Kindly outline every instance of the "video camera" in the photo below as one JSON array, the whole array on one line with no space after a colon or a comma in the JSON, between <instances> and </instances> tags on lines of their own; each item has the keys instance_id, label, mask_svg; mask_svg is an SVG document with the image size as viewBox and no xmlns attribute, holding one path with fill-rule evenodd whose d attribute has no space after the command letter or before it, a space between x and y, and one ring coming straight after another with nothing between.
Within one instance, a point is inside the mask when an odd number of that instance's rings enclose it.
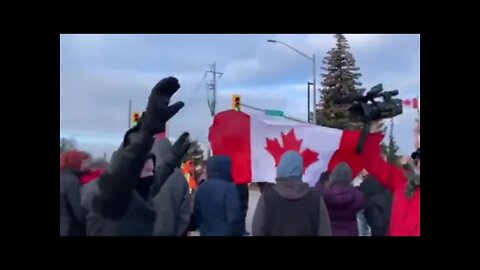
<instances>
[{"instance_id":1,"label":"video camera","mask_svg":"<svg viewBox=\"0 0 480 270\"><path fill-rule=\"evenodd\" d=\"M334 99L334 103L339 105L344 104L353 104L349 109L351 121L367 123L372 121L376 121L387 118L391 118L401 114L403 111L401 99L393 99L391 98L399 94L398 90L387 91L383 92L383 84L379 84L371 88L371 90L364 96L362 95L358 96ZM383 102L379 102L375 101L375 98L379 98L383 98Z\"/></svg>"},{"instance_id":2,"label":"video camera","mask_svg":"<svg viewBox=\"0 0 480 270\"><path fill-rule=\"evenodd\" d=\"M371 88L371 89L365 96L361 95L357 96L342 98L338 98L334 99L334 104L353 104L349 109L350 115L350 119L355 122L362 122L364 123L361 136L357 145L356 153L359 154L363 151L363 144L370 131L371 123L372 121L376 121L387 118L392 118L403 113L402 103L401 99L391 99L398 94L398 90L387 91L383 92L383 84L379 84ZM375 98L383 98L383 101L375 101Z\"/></svg>"}]
</instances>

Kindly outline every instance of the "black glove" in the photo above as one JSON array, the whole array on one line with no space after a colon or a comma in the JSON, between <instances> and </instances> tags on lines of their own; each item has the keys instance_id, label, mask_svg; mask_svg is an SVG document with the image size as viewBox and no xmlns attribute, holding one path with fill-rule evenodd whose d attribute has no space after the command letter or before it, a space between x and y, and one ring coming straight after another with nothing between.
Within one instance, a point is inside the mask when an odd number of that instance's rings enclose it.
<instances>
[{"instance_id":1,"label":"black glove","mask_svg":"<svg viewBox=\"0 0 480 270\"><path fill-rule=\"evenodd\" d=\"M188 132L184 132L176 141L173 145L172 149L172 153L177 159L181 159L188 151L191 145L191 143L188 138L189 137L189 133Z\"/></svg>"},{"instance_id":2,"label":"black glove","mask_svg":"<svg viewBox=\"0 0 480 270\"><path fill-rule=\"evenodd\" d=\"M142 117L140 129L145 131L153 135L161 132L165 132L165 126L168 120L174 116L180 109L184 107L184 102L178 102L169 106L171 96L180 88L180 86L177 79L173 77L169 77L163 79L154 86L149 97L146 111Z\"/></svg>"}]
</instances>

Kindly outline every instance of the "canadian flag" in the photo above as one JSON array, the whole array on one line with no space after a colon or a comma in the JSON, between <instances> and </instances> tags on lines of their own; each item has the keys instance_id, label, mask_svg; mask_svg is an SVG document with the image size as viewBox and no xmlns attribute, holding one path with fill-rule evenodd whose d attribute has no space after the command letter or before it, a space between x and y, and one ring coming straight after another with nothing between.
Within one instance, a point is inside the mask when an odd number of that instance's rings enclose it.
<instances>
[{"instance_id":1,"label":"canadian flag","mask_svg":"<svg viewBox=\"0 0 480 270\"><path fill-rule=\"evenodd\" d=\"M415 109L419 109L420 107L420 105L419 98L412 98L410 99L403 99L402 101L402 105L405 107L410 107Z\"/></svg>"},{"instance_id":2,"label":"canadian flag","mask_svg":"<svg viewBox=\"0 0 480 270\"><path fill-rule=\"evenodd\" d=\"M219 113L215 117L209 133L209 139L214 155L227 155L232 159L233 175L236 184L240 184L252 182L275 182L277 166L283 153L290 151L296 151L303 157L304 165L303 181L309 183L311 187L318 181L322 172L333 169L338 162L347 162L352 168L354 178L362 169L361 160L359 156L354 153L360 133L356 131L346 131L301 123L282 118L274 118L263 115L251 115L231 110Z\"/></svg>"}]
</instances>

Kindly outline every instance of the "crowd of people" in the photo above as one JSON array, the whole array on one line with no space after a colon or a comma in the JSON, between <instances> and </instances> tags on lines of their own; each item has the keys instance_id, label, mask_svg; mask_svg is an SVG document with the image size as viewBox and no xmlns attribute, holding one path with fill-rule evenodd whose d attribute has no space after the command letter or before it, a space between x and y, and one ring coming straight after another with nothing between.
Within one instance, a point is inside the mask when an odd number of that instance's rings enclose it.
<instances>
[{"instance_id":1,"label":"crowd of people","mask_svg":"<svg viewBox=\"0 0 480 270\"><path fill-rule=\"evenodd\" d=\"M108 164L93 164L90 156L85 152L73 150L62 153L60 159L60 236L187 236L189 232L198 230L201 236L243 236L251 234L246 230L245 222L248 206L249 183L234 183L232 175L232 159L221 155L210 157L206 164L206 169L198 178L198 188L192 192L180 167L182 159L190 147L189 135L186 131L173 144L167 139L155 140L156 134L164 133L166 124L184 105L182 101L170 105L170 100L180 87L177 78L169 77L157 83L151 91L145 111L137 125L127 131L120 146ZM359 175L353 175L350 165L341 161L331 172L323 172L314 188L302 181L303 170L303 159L297 152L289 151L283 155L277 168L275 183L259 183L261 195L254 211L251 235L259 236L420 236L420 152L419 139L411 156L402 158L402 168L391 165L381 156L381 122L374 122L371 126L371 134L367 136L361 156L364 169ZM414 132L419 135L419 125Z\"/></svg>"}]
</instances>

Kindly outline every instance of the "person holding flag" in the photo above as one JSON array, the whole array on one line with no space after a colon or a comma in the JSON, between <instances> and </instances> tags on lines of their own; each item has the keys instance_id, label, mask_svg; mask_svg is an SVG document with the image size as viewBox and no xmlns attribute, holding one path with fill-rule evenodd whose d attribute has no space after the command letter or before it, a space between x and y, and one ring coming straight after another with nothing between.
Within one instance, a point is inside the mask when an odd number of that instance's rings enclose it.
<instances>
[{"instance_id":1,"label":"person holding flag","mask_svg":"<svg viewBox=\"0 0 480 270\"><path fill-rule=\"evenodd\" d=\"M418 150L414 152L411 157L415 159L415 168L405 172L401 169L387 163L381 156L381 148L380 144L383 140L382 127L382 123L378 121L372 123L370 133L365 142L363 151L361 155L366 170L393 193L393 201L391 213L390 228L390 236L420 236L420 154ZM414 133L416 139L419 135L419 124ZM402 162L405 166L408 160L403 158Z\"/></svg>"}]
</instances>

